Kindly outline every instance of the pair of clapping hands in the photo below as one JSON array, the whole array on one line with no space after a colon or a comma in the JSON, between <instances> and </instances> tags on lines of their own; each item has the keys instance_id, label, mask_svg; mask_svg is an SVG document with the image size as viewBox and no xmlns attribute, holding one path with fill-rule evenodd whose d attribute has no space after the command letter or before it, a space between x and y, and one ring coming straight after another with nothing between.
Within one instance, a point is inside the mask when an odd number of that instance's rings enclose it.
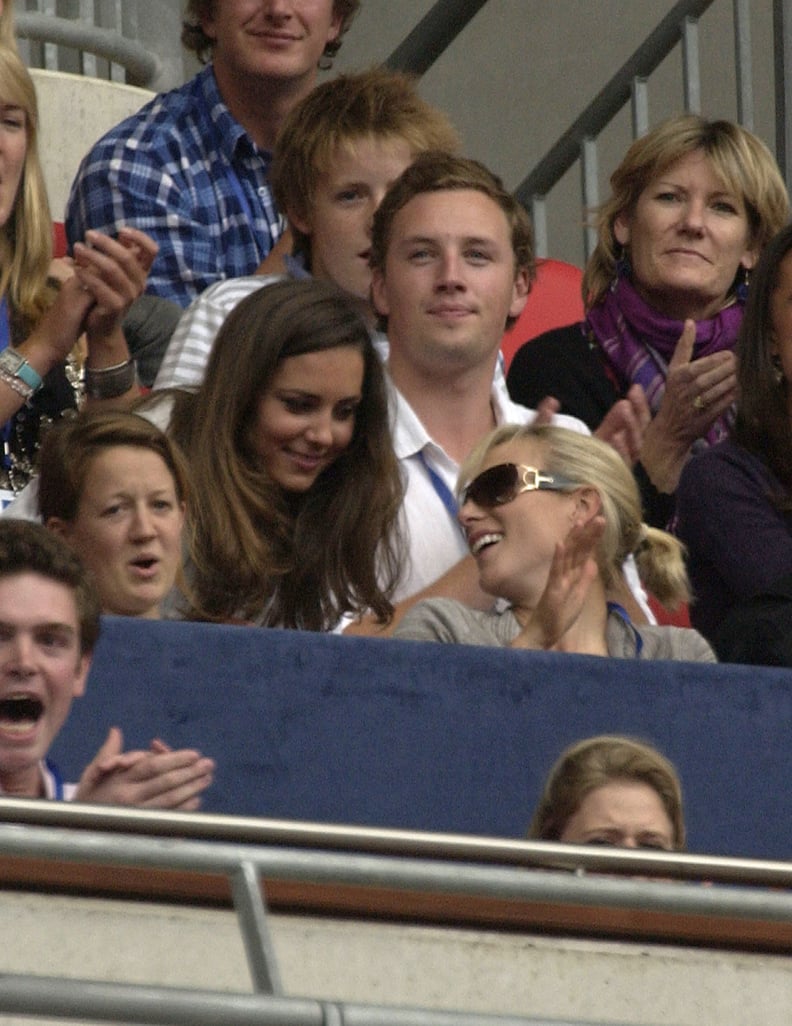
<instances>
[{"instance_id":1,"label":"pair of clapping hands","mask_svg":"<svg viewBox=\"0 0 792 1026\"><path fill-rule=\"evenodd\" d=\"M105 346L112 350L113 359L126 350L121 325L130 306L144 291L149 271L158 251L158 245L142 231L129 227L122 227L115 238L97 231L87 231L85 242L74 243L72 258L62 258L53 262L53 275L60 283L57 297L40 321L30 338L47 351L48 362L53 365L66 359L78 338L85 333L89 353L96 352Z\"/></svg>"},{"instance_id":2,"label":"pair of clapping hands","mask_svg":"<svg viewBox=\"0 0 792 1026\"><path fill-rule=\"evenodd\" d=\"M200 807L202 794L212 782L215 766L214 761L191 749L174 750L158 739L153 740L148 750L123 751L123 736L120 729L112 727L97 754L82 774L75 796L75 801L186 811L195 811Z\"/></svg>"}]
</instances>

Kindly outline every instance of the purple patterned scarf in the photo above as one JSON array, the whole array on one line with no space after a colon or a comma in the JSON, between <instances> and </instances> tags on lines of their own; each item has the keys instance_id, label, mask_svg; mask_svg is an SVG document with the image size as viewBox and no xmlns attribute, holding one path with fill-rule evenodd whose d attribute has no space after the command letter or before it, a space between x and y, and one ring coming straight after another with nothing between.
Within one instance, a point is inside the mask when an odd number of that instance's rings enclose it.
<instances>
[{"instance_id":1,"label":"purple patterned scarf","mask_svg":"<svg viewBox=\"0 0 792 1026\"><path fill-rule=\"evenodd\" d=\"M668 318L653 310L638 294L628 278L620 275L615 284L589 312L585 321L585 330L588 337L596 340L623 381L642 385L653 415L657 412L664 395L668 364L683 330L683 322ZM693 359L724 350L733 350L743 315L743 303L738 300L721 310L711 319L697 322ZM715 421L706 436L706 444L714 444L728 434L734 420L734 410L730 409Z\"/></svg>"}]
</instances>

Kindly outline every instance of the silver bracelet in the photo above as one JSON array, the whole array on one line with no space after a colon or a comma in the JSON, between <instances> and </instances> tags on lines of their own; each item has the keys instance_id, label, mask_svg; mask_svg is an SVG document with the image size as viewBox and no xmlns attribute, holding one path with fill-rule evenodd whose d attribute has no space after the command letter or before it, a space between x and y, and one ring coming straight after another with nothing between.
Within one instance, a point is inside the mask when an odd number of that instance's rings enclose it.
<instances>
[{"instance_id":1,"label":"silver bracelet","mask_svg":"<svg viewBox=\"0 0 792 1026\"><path fill-rule=\"evenodd\" d=\"M131 359L110 367L97 369L85 368L85 393L88 397L98 399L110 399L119 397L125 394L137 381L135 364Z\"/></svg>"},{"instance_id":2,"label":"silver bracelet","mask_svg":"<svg viewBox=\"0 0 792 1026\"><path fill-rule=\"evenodd\" d=\"M20 378L8 372L4 368L0 367L0 379L19 395L26 401L30 399L33 395L35 390Z\"/></svg>"}]
</instances>

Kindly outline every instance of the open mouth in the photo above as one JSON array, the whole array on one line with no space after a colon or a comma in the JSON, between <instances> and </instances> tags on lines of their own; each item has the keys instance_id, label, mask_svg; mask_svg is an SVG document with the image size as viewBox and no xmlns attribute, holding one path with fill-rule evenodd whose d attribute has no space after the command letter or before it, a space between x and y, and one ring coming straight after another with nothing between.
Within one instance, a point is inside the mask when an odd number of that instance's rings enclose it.
<instances>
[{"instance_id":1,"label":"open mouth","mask_svg":"<svg viewBox=\"0 0 792 1026\"><path fill-rule=\"evenodd\" d=\"M26 728L38 722L44 711L43 703L36 697L28 695L17 695L0 700L0 726L7 728L21 727Z\"/></svg>"},{"instance_id":2,"label":"open mouth","mask_svg":"<svg viewBox=\"0 0 792 1026\"><path fill-rule=\"evenodd\" d=\"M486 548L500 541L503 536L499 533L491 532L493 533L487 533L476 538L470 545L470 550L473 556L477 556L482 551Z\"/></svg>"}]
</instances>

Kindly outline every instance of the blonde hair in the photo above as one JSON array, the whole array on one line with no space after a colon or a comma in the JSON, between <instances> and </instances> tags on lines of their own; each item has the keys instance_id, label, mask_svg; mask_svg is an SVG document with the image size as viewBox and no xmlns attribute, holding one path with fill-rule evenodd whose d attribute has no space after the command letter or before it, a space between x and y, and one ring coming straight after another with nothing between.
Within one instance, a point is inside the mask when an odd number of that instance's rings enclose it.
<instances>
[{"instance_id":1,"label":"blonde hair","mask_svg":"<svg viewBox=\"0 0 792 1026\"><path fill-rule=\"evenodd\" d=\"M600 735L579 741L566 749L553 766L546 780L543 792L528 829L527 837L531 839L554 841L559 840L569 820L576 812L589 793L615 780L635 781L650 786L660 798L673 828L673 848L677 851L684 850L686 841L681 785L673 764L651 745L625 736Z\"/></svg>"},{"instance_id":2,"label":"blonde hair","mask_svg":"<svg viewBox=\"0 0 792 1026\"><path fill-rule=\"evenodd\" d=\"M370 139L383 142L405 142L409 148L411 157L428 150L457 150L459 143L458 136L445 114L421 99L412 78L405 74L377 67L355 74L340 75L314 88L288 115L279 133L270 178L278 208L288 214L310 221L318 176L329 173L340 152L354 152L357 143ZM310 254L310 239L292 225L296 251Z\"/></svg>"},{"instance_id":3,"label":"blonde hair","mask_svg":"<svg viewBox=\"0 0 792 1026\"><path fill-rule=\"evenodd\" d=\"M716 174L730 191L743 200L749 224L751 244L761 250L789 218L789 199L786 187L773 155L759 138L737 124L725 120L711 121L694 114L683 114L668 119L644 136L634 141L611 177L611 197L594 213L598 242L585 270L582 285L584 303L588 310L602 298L615 277L617 258L621 248L613 233L617 217L632 213L642 192L659 176L686 155L699 151L706 154Z\"/></svg>"},{"instance_id":4,"label":"blonde hair","mask_svg":"<svg viewBox=\"0 0 792 1026\"><path fill-rule=\"evenodd\" d=\"M0 97L4 103L18 106L25 114L26 154L21 178L11 214L5 225L0 230L0 295L7 295L14 314L27 325L34 325L52 301L53 292L47 281L52 255L52 222L38 150L39 113L34 83L16 51L0 45Z\"/></svg>"},{"instance_id":5,"label":"blonde hair","mask_svg":"<svg viewBox=\"0 0 792 1026\"><path fill-rule=\"evenodd\" d=\"M618 584L622 574L622 565L629 555L634 555L639 575L644 586L665 606L672 608L690 599L690 590L684 558L684 546L667 532L643 524L640 494L633 475L615 449L599 439L560 427L546 425L536 426L504 425L487 435L464 462L460 470L458 488L459 494L478 473L485 458L493 448L514 441L529 440L538 444L542 451L542 470L564 476L573 483L561 490L571 492L583 487L593 488L599 495L606 527L597 553L600 574L606 589Z\"/></svg>"},{"instance_id":6,"label":"blonde hair","mask_svg":"<svg viewBox=\"0 0 792 1026\"><path fill-rule=\"evenodd\" d=\"M0 46L8 47L15 51L17 50L17 45L14 25L13 4L13 0L9 0L3 4L2 12L0 14Z\"/></svg>"}]
</instances>

